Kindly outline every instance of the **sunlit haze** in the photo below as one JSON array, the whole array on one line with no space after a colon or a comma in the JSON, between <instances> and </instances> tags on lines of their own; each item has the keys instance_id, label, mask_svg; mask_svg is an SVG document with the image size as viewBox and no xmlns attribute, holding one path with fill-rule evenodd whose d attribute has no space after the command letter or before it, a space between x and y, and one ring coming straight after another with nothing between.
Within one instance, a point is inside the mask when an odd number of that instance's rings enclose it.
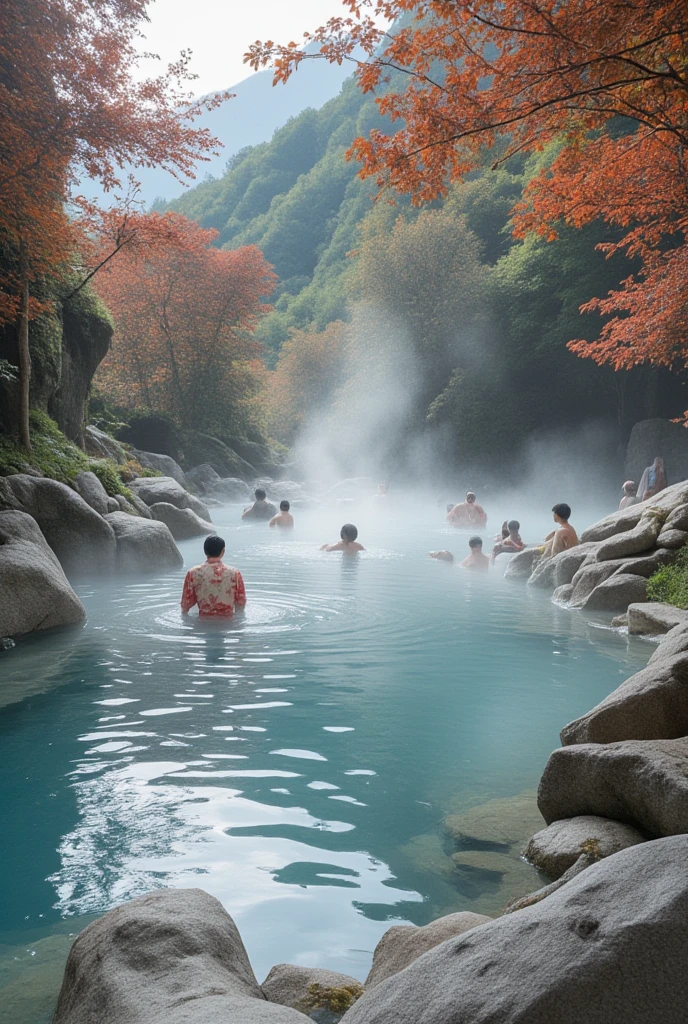
<instances>
[{"instance_id":1,"label":"sunlit haze","mask_svg":"<svg viewBox=\"0 0 688 1024\"><path fill-rule=\"evenodd\" d=\"M193 51L192 69L198 76L192 90L199 95L236 84L251 74L251 69L242 61L248 46L257 39L284 42L301 39L304 32L312 30L325 22L330 17L343 11L341 0L252 0L251 4L242 0L197 0L191 5L183 0L155 0L150 7L150 23L146 28L142 48L159 56L162 66L176 59L182 50ZM149 74L155 72L158 62L145 62L144 70Z\"/></svg>"}]
</instances>

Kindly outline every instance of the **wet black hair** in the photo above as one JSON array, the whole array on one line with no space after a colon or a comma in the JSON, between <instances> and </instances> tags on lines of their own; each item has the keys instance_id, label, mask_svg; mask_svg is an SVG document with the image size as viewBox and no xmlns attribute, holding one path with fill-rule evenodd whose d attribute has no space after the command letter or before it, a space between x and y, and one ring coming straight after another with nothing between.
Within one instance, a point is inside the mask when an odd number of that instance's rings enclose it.
<instances>
[{"instance_id":1,"label":"wet black hair","mask_svg":"<svg viewBox=\"0 0 688 1024\"><path fill-rule=\"evenodd\" d=\"M206 538L204 544L204 553L208 558L220 556L226 547L224 539L215 535L211 535Z\"/></svg>"},{"instance_id":2,"label":"wet black hair","mask_svg":"<svg viewBox=\"0 0 688 1024\"><path fill-rule=\"evenodd\" d=\"M341 529L340 534L341 539L345 540L351 543L357 539L358 531L355 525L351 524L344 524Z\"/></svg>"},{"instance_id":3,"label":"wet black hair","mask_svg":"<svg viewBox=\"0 0 688 1024\"><path fill-rule=\"evenodd\" d=\"M569 505L565 503L558 503L553 506L552 511L555 514L565 521L568 521L571 515L571 509Z\"/></svg>"},{"instance_id":4,"label":"wet black hair","mask_svg":"<svg viewBox=\"0 0 688 1024\"><path fill-rule=\"evenodd\" d=\"M482 548L483 544L482 538L479 536L472 536L469 540L469 548L475 548L479 547Z\"/></svg>"},{"instance_id":5,"label":"wet black hair","mask_svg":"<svg viewBox=\"0 0 688 1024\"><path fill-rule=\"evenodd\" d=\"M258 500L264 500L266 497L266 491L262 488L257 488L254 493L254 497Z\"/></svg>"},{"instance_id":6,"label":"wet black hair","mask_svg":"<svg viewBox=\"0 0 688 1024\"><path fill-rule=\"evenodd\" d=\"M280 510L283 511L289 511L290 507L290 502L287 500L282 500L280 503Z\"/></svg>"},{"instance_id":7,"label":"wet black hair","mask_svg":"<svg viewBox=\"0 0 688 1024\"><path fill-rule=\"evenodd\" d=\"M517 520L512 520L507 523L508 530L513 531L518 531L520 528L520 524Z\"/></svg>"},{"instance_id":8,"label":"wet black hair","mask_svg":"<svg viewBox=\"0 0 688 1024\"><path fill-rule=\"evenodd\" d=\"M476 496L475 492L469 490L466 494L466 500L468 503L469 499L473 499L474 502L476 500Z\"/></svg>"}]
</instances>

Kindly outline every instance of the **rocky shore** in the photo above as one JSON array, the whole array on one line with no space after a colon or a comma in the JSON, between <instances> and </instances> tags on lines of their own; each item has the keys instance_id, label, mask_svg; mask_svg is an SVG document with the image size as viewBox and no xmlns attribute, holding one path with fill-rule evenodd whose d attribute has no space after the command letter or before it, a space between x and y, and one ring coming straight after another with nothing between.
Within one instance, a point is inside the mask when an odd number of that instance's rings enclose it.
<instances>
[{"instance_id":1,"label":"rocky shore","mask_svg":"<svg viewBox=\"0 0 688 1024\"><path fill-rule=\"evenodd\" d=\"M617 628L661 638L646 668L632 676L594 708L561 730L562 747L551 754L540 783L536 801L544 825L518 852L550 882L529 895L512 898L496 919L469 912L451 914L422 927L393 925L379 941L364 985L349 976L299 965L277 964L259 986L234 922L218 902L202 890L161 890L111 911L81 932L70 953L53 1024L230 1024L295 1024L300 1020L354 1024L567 1024L575 1021L678 1024L686 1019L688 984L682 964L688 939L688 887L684 858L688 857L688 614L669 606L645 603L643 587L655 567L669 562L688 538L688 484L682 482L650 502L608 517L584 532L582 545L539 566L532 548L513 558L506 575L552 590L556 603L606 613L625 612ZM471 870L471 850L464 850L465 833L476 830L459 815L445 820L445 833L457 845L456 868ZM483 839L496 859L513 855L511 831L496 824Z\"/></svg>"}]
</instances>

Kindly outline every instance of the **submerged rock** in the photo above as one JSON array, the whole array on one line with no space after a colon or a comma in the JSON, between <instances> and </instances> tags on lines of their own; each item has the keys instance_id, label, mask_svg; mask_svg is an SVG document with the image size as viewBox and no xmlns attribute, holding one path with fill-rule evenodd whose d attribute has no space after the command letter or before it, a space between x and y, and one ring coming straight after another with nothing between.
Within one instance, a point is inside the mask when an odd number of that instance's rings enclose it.
<instances>
[{"instance_id":1,"label":"submerged rock","mask_svg":"<svg viewBox=\"0 0 688 1024\"><path fill-rule=\"evenodd\" d=\"M669 604L650 602L632 603L628 609L628 622L629 634L654 636L666 633L678 625L684 624L688 626L688 610L683 610Z\"/></svg>"},{"instance_id":2,"label":"submerged rock","mask_svg":"<svg viewBox=\"0 0 688 1024\"><path fill-rule=\"evenodd\" d=\"M536 834L530 841L524 853L525 858L546 875L554 880L558 879L576 863L582 854L588 854L595 859L600 859L613 855L621 850L645 841L646 837L636 829L624 823L591 815L555 821Z\"/></svg>"},{"instance_id":3,"label":"submerged rock","mask_svg":"<svg viewBox=\"0 0 688 1024\"><path fill-rule=\"evenodd\" d=\"M77 624L85 619L86 613L82 603L72 589L57 558L48 545L37 524L29 515L19 511L0 511L0 637L10 637L36 630Z\"/></svg>"},{"instance_id":4,"label":"submerged rock","mask_svg":"<svg viewBox=\"0 0 688 1024\"><path fill-rule=\"evenodd\" d=\"M124 574L161 573L183 566L183 558L168 527L162 522L132 516L120 511L109 514L104 518L112 528L116 537L117 551L117 567L119 572Z\"/></svg>"},{"instance_id":5,"label":"submerged rock","mask_svg":"<svg viewBox=\"0 0 688 1024\"><path fill-rule=\"evenodd\" d=\"M533 833L542 827L542 819L537 806L536 795L533 791L527 791L512 797L496 798L456 814L451 814L444 819L444 828L449 837L461 848L479 848L494 849L500 847L507 849L513 846L522 846Z\"/></svg>"},{"instance_id":6,"label":"submerged rock","mask_svg":"<svg viewBox=\"0 0 688 1024\"><path fill-rule=\"evenodd\" d=\"M661 1020L662 1024L683 1024L688 996L688 977L684 968L688 938L688 879L684 867L688 853L688 836L679 836L633 847L593 865L538 904L503 917L432 949L401 973L366 992L345 1017L346 1024L553 1024L641 1024Z\"/></svg>"},{"instance_id":7,"label":"submerged rock","mask_svg":"<svg viewBox=\"0 0 688 1024\"><path fill-rule=\"evenodd\" d=\"M581 853L576 860L560 877L539 889L524 896L511 899L507 904L502 913L506 914L513 913L517 911L536 904L549 897L564 885L600 859L592 853Z\"/></svg>"},{"instance_id":8,"label":"submerged rock","mask_svg":"<svg viewBox=\"0 0 688 1024\"><path fill-rule=\"evenodd\" d=\"M681 653L652 663L628 679L590 711L564 727L561 733L562 744L567 745L586 743L611 743L633 739L668 739L688 735L688 653Z\"/></svg>"},{"instance_id":9,"label":"submerged rock","mask_svg":"<svg viewBox=\"0 0 688 1024\"><path fill-rule=\"evenodd\" d=\"M175 540L184 540L203 535L213 534L215 530L213 524L202 519L193 511L189 508L180 509L171 504L160 502L151 505L150 509L154 519L166 524Z\"/></svg>"},{"instance_id":10,"label":"submerged rock","mask_svg":"<svg viewBox=\"0 0 688 1024\"><path fill-rule=\"evenodd\" d=\"M373 962L365 984L366 991L401 971L430 949L451 938L461 935L474 928L492 921L490 917L470 912L458 912L437 919L422 927L410 925L395 925L386 931L376 946L373 956Z\"/></svg>"},{"instance_id":11,"label":"submerged rock","mask_svg":"<svg viewBox=\"0 0 688 1024\"><path fill-rule=\"evenodd\" d=\"M292 1009L266 1001L253 973L241 937L232 919L216 899L199 889L165 889L126 903L89 925L76 939L70 951L53 1024L250 1024L298 1024L309 1019Z\"/></svg>"},{"instance_id":12,"label":"submerged rock","mask_svg":"<svg viewBox=\"0 0 688 1024\"><path fill-rule=\"evenodd\" d=\"M37 522L43 535L68 575L82 575L91 573L108 574L114 570L116 545L114 532L108 522L89 505L71 488L55 480L19 474L0 479L0 509L15 508L28 514Z\"/></svg>"},{"instance_id":13,"label":"submerged rock","mask_svg":"<svg viewBox=\"0 0 688 1024\"><path fill-rule=\"evenodd\" d=\"M561 747L551 754L540 782L538 794L538 804L546 822L585 815L593 815L609 818L635 826L654 836L670 836L688 832L688 737L678 739L656 740L633 740L607 744L584 744Z\"/></svg>"},{"instance_id":14,"label":"submerged rock","mask_svg":"<svg viewBox=\"0 0 688 1024\"><path fill-rule=\"evenodd\" d=\"M356 978L325 969L306 967L288 964L279 964L272 968L261 987L264 997L270 1002L293 1008L307 1015L318 1009L327 1010L339 1017L363 994L363 986Z\"/></svg>"}]
</instances>

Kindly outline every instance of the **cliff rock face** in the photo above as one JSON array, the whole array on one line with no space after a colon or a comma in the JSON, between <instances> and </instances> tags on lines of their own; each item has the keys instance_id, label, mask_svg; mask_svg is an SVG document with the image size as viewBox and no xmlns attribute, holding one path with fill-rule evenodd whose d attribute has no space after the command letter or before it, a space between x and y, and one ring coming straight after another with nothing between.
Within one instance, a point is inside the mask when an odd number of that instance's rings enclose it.
<instances>
[{"instance_id":1,"label":"cliff rock face","mask_svg":"<svg viewBox=\"0 0 688 1024\"><path fill-rule=\"evenodd\" d=\"M113 331L113 326L106 308L87 286L66 301L56 301L53 310L30 324L30 346L32 362L31 397L32 407L48 413L71 441L81 444L86 400L95 371L109 349ZM16 382L0 380L0 430L9 428L17 422L18 390ZM17 339L14 326L0 327L0 357L16 367L18 362Z\"/></svg>"},{"instance_id":2,"label":"cliff rock face","mask_svg":"<svg viewBox=\"0 0 688 1024\"><path fill-rule=\"evenodd\" d=\"M631 479L638 483L644 470L658 455L664 459L669 483L688 479L688 431L681 423L674 423L669 420L655 418L641 421L634 425L628 442L625 465L625 474L627 479Z\"/></svg>"}]
</instances>

